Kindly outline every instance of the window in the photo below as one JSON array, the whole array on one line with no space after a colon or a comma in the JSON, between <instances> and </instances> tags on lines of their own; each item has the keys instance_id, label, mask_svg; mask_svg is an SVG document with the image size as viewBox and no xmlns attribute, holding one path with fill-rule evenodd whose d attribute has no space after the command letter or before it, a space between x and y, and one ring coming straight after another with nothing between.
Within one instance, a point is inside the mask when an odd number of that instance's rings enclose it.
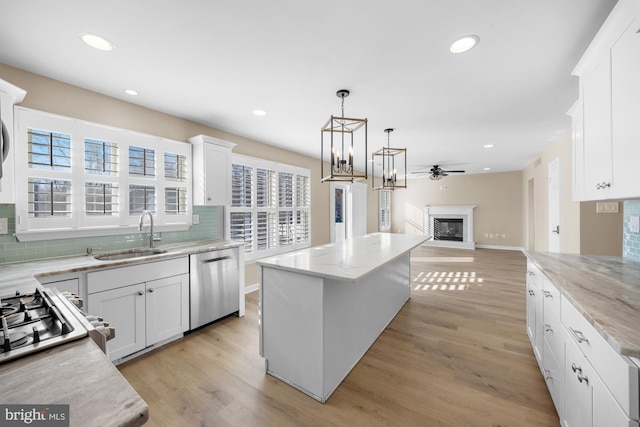
<instances>
[{"instance_id":1,"label":"window","mask_svg":"<svg viewBox=\"0 0 640 427\"><path fill-rule=\"evenodd\" d=\"M391 221L391 190L379 190L379 231L389 231L391 227L390 225Z\"/></svg>"},{"instance_id":2,"label":"window","mask_svg":"<svg viewBox=\"0 0 640 427\"><path fill-rule=\"evenodd\" d=\"M143 210L150 210L156 214L155 222L158 231L186 230L191 224L191 177L189 172L191 151L189 144L100 125L29 109L18 107L16 111L16 163L26 168L26 173L16 180L16 236L22 241L117 234L137 232L138 217Z\"/></svg>"},{"instance_id":3,"label":"window","mask_svg":"<svg viewBox=\"0 0 640 427\"><path fill-rule=\"evenodd\" d=\"M310 170L244 156L234 155L232 166L232 205L230 209L230 226L231 240L245 242L246 259L254 259L308 246L310 242Z\"/></svg>"}]
</instances>

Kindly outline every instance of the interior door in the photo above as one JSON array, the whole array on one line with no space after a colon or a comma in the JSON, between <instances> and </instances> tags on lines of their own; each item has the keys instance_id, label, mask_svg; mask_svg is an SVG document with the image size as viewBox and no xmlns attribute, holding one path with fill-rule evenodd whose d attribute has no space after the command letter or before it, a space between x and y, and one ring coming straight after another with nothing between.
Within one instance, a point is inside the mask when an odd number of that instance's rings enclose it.
<instances>
[{"instance_id":1,"label":"interior door","mask_svg":"<svg viewBox=\"0 0 640 427\"><path fill-rule=\"evenodd\" d=\"M331 242L338 242L355 236L367 234L367 219L366 215L367 197L367 185L362 183L338 183L332 182L330 189L330 226Z\"/></svg>"},{"instance_id":2,"label":"interior door","mask_svg":"<svg viewBox=\"0 0 640 427\"><path fill-rule=\"evenodd\" d=\"M560 252L560 183L559 158L556 158L548 164L548 183L549 205L549 225L550 229L549 234L549 252Z\"/></svg>"}]
</instances>

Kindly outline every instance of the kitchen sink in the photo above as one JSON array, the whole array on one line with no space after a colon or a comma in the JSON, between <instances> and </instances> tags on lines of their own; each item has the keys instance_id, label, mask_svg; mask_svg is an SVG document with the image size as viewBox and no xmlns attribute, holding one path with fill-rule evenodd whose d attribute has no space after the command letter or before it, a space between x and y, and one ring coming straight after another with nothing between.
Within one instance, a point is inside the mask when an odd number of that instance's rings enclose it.
<instances>
[{"instance_id":1,"label":"kitchen sink","mask_svg":"<svg viewBox=\"0 0 640 427\"><path fill-rule=\"evenodd\" d=\"M136 248L138 249L125 250L116 252L106 253L98 255L94 255L95 259L104 261L128 259L148 256L162 254L167 252L167 250L151 248Z\"/></svg>"}]
</instances>

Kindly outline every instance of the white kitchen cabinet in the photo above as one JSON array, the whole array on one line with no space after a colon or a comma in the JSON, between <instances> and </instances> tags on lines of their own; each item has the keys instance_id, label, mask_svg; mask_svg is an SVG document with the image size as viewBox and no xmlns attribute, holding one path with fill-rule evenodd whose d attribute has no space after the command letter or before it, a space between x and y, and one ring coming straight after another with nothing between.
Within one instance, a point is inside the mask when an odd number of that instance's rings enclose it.
<instances>
[{"instance_id":1,"label":"white kitchen cabinet","mask_svg":"<svg viewBox=\"0 0 640 427\"><path fill-rule=\"evenodd\" d=\"M182 336L189 328L189 270L188 257L179 258L87 273L87 279L89 292L88 301L88 312L102 317L116 330L116 337L107 343L109 357L113 361L132 354L154 345Z\"/></svg>"},{"instance_id":2,"label":"white kitchen cabinet","mask_svg":"<svg viewBox=\"0 0 640 427\"><path fill-rule=\"evenodd\" d=\"M566 362L565 366L566 384L566 414L562 424L566 427L638 427L638 421L630 419L607 388L604 382L573 340L569 339L566 344Z\"/></svg>"},{"instance_id":3,"label":"white kitchen cabinet","mask_svg":"<svg viewBox=\"0 0 640 427\"><path fill-rule=\"evenodd\" d=\"M55 288L62 292L72 292L77 295L81 296L80 284L81 277L74 275L66 275L59 275L47 276L38 278L39 283L46 288Z\"/></svg>"},{"instance_id":4,"label":"white kitchen cabinet","mask_svg":"<svg viewBox=\"0 0 640 427\"><path fill-rule=\"evenodd\" d=\"M640 83L637 78L640 71L640 36L637 32L640 28L640 0L620 0L611 13L572 73L580 78L578 108L573 108L568 112L573 119L574 200L596 200L640 197L640 187L636 184L640 178L640 172L636 166L636 160L640 154L640 123L637 119L637 113L640 106Z\"/></svg>"},{"instance_id":5,"label":"white kitchen cabinet","mask_svg":"<svg viewBox=\"0 0 640 427\"><path fill-rule=\"evenodd\" d=\"M628 357L620 355L561 291L530 259L527 265L527 329L536 357L562 424L566 427L606 427L613 426L638 427L640 396L640 380L638 366ZM538 339L541 329L543 337L542 342Z\"/></svg>"},{"instance_id":6,"label":"white kitchen cabinet","mask_svg":"<svg viewBox=\"0 0 640 427\"><path fill-rule=\"evenodd\" d=\"M640 121L637 116L640 111L640 32L640 19L634 19L629 24L621 36L615 43L611 49L612 131L612 139L613 185L610 193L613 198L628 198L637 197L640 192L637 185L640 181L640 169L637 165L640 154Z\"/></svg>"},{"instance_id":7,"label":"white kitchen cabinet","mask_svg":"<svg viewBox=\"0 0 640 427\"><path fill-rule=\"evenodd\" d=\"M542 274L543 284L542 290L544 303L543 312L543 320L544 346L542 367L545 379L558 413L562 420L565 412L565 374L564 370L566 334L562 325L560 315L561 299L559 290Z\"/></svg>"},{"instance_id":8,"label":"white kitchen cabinet","mask_svg":"<svg viewBox=\"0 0 640 427\"><path fill-rule=\"evenodd\" d=\"M603 55L596 63L591 70L580 78L580 83L582 87L583 117L583 163L582 168L584 176L583 200L607 199L606 193L610 188L612 180L611 145L611 89L610 60L608 55Z\"/></svg>"},{"instance_id":9,"label":"white kitchen cabinet","mask_svg":"<svg viewBox=\"0 0 640 427\"><path fill-rule=\"evenodd\" d=\"M2 143L0 143L0 175L0 203L4 203L11 204L15 202L15 194L14 190L15 180L15 173L14 154L17 146L14 135L14 105L21 103L25 96L26 92L10 83L0 79L0 126L2 126ZM3 153L4 146L8 148L6 159Z\"/></svg>"},{"instance_id":10,"label":"white kitchen cabinet","mask_svg":"<svg viewBox=\"0 0 640 427\"><path fill-rule=\"evenodd\" d=\"M92 314L103 317L116 332L116 337L107 342L108 356L112 361L139 351L146 347L145 320L145 297L146 291L144 283L90 294L88 298L88 304Z\"/></svg>"},{"instance_id":11,"label":"white kitchen cabinet","mask_svg":"<svg viewBox=\"0 0 640 427\"><path fill-rule=\"evenodd\" d=\"M590 364L573 342L568 341L566 345L566 360L565 364L566 386L566 393L565 397L566 409L564 420L562 420L565 427L588 427L593 425L592 411L593 405L593 390L592 386L593 382L594 372Z\"/></svg>"},{"instance_id":12,"label":"white kitchen cabinet","mask_svg":"<svg viewBox=\"0 0 640 427\"><path fill-rule=\"evenodd\" d=\"M542 367L544 344L543 345L544 336L543 325L544 327L543 312L543 294L541 288L542 275L540 271L536 266L529 262L527 266L527 276L526 280L527 286L527 302L526 306L527 314L527 332L531 341L535 356L540 366Z\"/></svg>"},{"instance_id":13,"label":"white kitchen cabinet","mask_svg":"<svg viewBox=\"0 0 640 427\"><path fill-rule=\"evenodd\" d=\"M205 135L198 135L187 140L192 144L193 172L193 193L194 205L215 206L231 206L231 174L232 150L235 144Z\"/></svg>"}]
</instances>

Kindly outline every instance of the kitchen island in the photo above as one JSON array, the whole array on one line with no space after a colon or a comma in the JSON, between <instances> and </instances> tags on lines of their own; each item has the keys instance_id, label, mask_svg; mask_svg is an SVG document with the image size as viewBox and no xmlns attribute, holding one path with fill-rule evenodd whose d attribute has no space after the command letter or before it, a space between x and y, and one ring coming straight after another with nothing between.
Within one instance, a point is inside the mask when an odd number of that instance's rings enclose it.
<instances>
[{"instance_id":1,"label":"kitchen island","mask_svg":"<svg viewBox=\"0 0 640 427\"><path fill-rule=\"evenodd\" d=\"M404 305L410 296L410 251L424 242L428 237L385 233L376 233L322 246L313 247L257 261L261 268L260 307L260 353L265 359L267 373L289 384L320 402L324 403Z\"/></svg>"}]
</instances>

